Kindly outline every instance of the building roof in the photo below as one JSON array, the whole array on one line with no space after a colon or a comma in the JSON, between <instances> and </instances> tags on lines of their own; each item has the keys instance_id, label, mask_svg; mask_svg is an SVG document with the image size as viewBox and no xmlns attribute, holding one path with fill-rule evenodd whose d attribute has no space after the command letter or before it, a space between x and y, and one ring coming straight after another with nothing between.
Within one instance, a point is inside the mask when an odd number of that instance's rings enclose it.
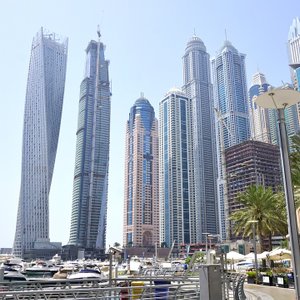
<instances>
[{"instance_id":1,"label":"building roof","mask_svg":"<svg viewBox=\"0 0 300 300\"><path fill-rule=\"evenodd\" d=\"M151 106L151 105L148 99L146 99L142 94L141 97L136 100L134 105L137 106L142 106L147 105Z\"/></svg>"},{"instance_id":2,"label":"building roof","mask_svg":"<svg viewBox=\"0 0 300 300\"><path fill-rule=\"evenodd\" d=\"M186 97L185 93L180 89L176 87L172 87L166 94L165 96L167 97L168 96L172 94L181 95L179 96L184 96Z\"/></svg>"},{"instance_id":3,"label":"building roof","mask_svg":"<svg viewBox=\"0 0 300 300\"><path fill-rule=\"evenodd\" d=\"M294 18L291 26L290 27L288 35L288 39L289 41L297 39L299 36L300 38L300 19L298 18Z\"/></svg>"},{"instance_id":4,"label":"building roof","mask_svg":"<svg viewBox=\"0 0 300 300\"><path fill-rule=\"evenodd\" d=\"M186 49L186 52L193 50L201 50L206 52L206 48L203 41L198 37L195 35L193 35L191 39L188 41Z\"/></svg>"},{"instance_id":5,"label":"building roof","mask_svg":"<svg viewBox=\"0 0 300 300\"><path fill-rule=\"evenodd\" d=\"M220 50L220 53L224 51L225 50L230 50L234 52L238 52L236 48L234 47L230 41L226 40L225 40L223 45Z\"/></svg>"}]
</instances>

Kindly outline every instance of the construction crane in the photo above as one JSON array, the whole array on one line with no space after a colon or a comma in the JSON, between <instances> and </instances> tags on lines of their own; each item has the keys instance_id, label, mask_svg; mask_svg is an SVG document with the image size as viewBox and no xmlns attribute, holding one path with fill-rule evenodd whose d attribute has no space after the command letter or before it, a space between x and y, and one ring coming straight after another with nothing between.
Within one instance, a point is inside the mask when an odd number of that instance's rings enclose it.
<instances>
[{"instance_id":1,"label":"construction crane","mask_svg":"<svg viewBox=\"0 0 300 300\"><path fill-rule=\"evenodd\" d=\"M214 108L218 121L220 121L219 131L219 135L221 160L221 164L220 181L223 187L223 193L224 211L225 233L225 240L229 240L230 236L229 227L229 214L228 195L227 177L226 170L226 161L225 150L224 135L223 126L227 129L228 133L233 137L233 135L231 131L225 122L224 119L221 114L217 108ZM223 233L221 229L221 236L224 241ZM222 218L220 221L222 222ZM222 210L221 213L222 215Z\"/></svg>"},{"instance_id":2,"label":"construction crane","mask_svg":"<svg viewBox=\"0 0 300 300\"><path fill-rule=\"evenodd\" d=\"M168 261L170 259L172 252L174 248L175 242L175 240L173 240L173 242L167 257L166 256L166 261Z\"/></svg>"}]
</instances>

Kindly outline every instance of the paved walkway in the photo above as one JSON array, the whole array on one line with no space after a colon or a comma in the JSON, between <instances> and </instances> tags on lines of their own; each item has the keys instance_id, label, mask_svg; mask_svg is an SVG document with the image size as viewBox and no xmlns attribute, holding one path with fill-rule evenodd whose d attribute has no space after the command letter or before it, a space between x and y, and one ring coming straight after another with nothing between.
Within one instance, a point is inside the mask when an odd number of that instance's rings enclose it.
<instances>
[{"instance_id":1,"label":"paved walkway","mask_svg":"<svg viewBox=\"0 0 300 300\"><path fill-rule=\"evenodd\" d=\"M296 299L295 290L293 289L276 287L274 286L269 286L250 284L245 284L244 287L245 292L248 300L292 300Z\"/></svg>"}]
</instances>

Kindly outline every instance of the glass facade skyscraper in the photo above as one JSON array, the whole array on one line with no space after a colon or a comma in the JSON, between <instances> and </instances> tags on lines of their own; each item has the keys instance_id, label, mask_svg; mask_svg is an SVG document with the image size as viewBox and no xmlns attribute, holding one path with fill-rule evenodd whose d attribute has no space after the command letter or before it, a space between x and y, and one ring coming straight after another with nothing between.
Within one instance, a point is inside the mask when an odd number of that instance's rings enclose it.
<instances>
[{"instance_id":1,"label":"glass facade skyscraper","mask_svg":"<svg viewBox=\"0 0 300 300\"><path fill-rule=\"evenodd\" d=\"M193 155L188 158L193 160L194 182L190 182L190 196L195 199L196 219L196 236L192 235L191 242L205 242L205 233L217 234L218 230L218 215L216 185L216 152L214 120L213 109L213 101L212 86L210 76L210 66L209 55L203 42L200 38L193 36L187 45L183 59L183 75L184 81L183 90L187 97L191 99L192 123L192 131Z\"/></svg>"},{"instance_id":2,"label":"glass facade skyscraper","mask_svg":"<svg viewBox=\"0 0 300 300\"><path fill-rule=\"evenodd\" d=\"M145 247L159 245L159 224L158 171L158 124L154 110L149 101L142 95L134 104L130 111L129 117L126 128L126 145L125 168L124 201L124 211L123 242L124 246L141 246Z\"/></svg>"},{"instance_id":3,"label":"glass facade skyscraper","mask_svg":"<svg viewBox=\"0 0 300 300\"><path fill-rule=\"evenodd\" d=\"M289 30L288 39L288 49L289 63L291 74L291 78L295 89L299 90L300 84L299 85L300 79L300 22L298 18L295 18ZM292 149L292 142L291 137L300 131L300 103L287 107L284 111L286 127L289 141L289 146L290 152ZM278 118L276 110L268 109L268 117L270 133L270 139L272 144L279 144L278 139L277 120Z\"/></svg>"},{"instance_id":4,"label":"glass facade skyscraper","mask_svg":"<svg viewBox=\"0 0 300 300\"><path fill-rule=\"evenodd\" d=\"M292 23L289 30L288 37L288 45L289 63L291 71L291 75L294 86L300 92L300 22L299 18L295 18ZM298 132L300 129L299 121L300 123L300 102L298 105L294 105L285 110L287 125L288 135L291 136ZM297 108L297 113L295 112Z\"/></svg>"},{"instance_id":5,"label":"glass facade skyscraper","mask_svg":"<svg viewBox=\"0 0 300 300\"><path fill-rule=\"evenodd\" d=\"M300 64L300 22L299 18L295 18L292 23L289 30L288 37L288 45L289 63L293 70L294 69L298 69L300 66L296 66ZM292 76L294 77L294 72L292 72Z\"/></svg>"},{"instance_id":6,"label":"glass facade skyscraper","mask_svg":"<svg viewBox=\"0 0 300 300\"><path fill-rule=\"evenodd\" d=\"M159 129L159 184L160 190L159 194L160 204L160 241L170 247L175 240L176 247L180 244L196 243L196 218L195 199L193 186L194 182L193 169L193 150L191 130L191 106L190 99L181 91L177 89L171 89L159 105L160 116L159 120L160 124Z\"/></svg>"},{"instance_id":7,"label":"glass facade skyscraper","mask_svg":"<svg viewBox=\"0 0 300 300\"><path fill-rule=\"evenodd\" d=\"M104 53L105 47L99 38L98 42L93 40L88 45L86 52L86 60L85 75L80 87L80 91L77 136L73 190L71 225L69 244L93 251L93 249L105 249L106 233L107 207L107 196L109 164L110 126L111 97L108 66L109 66L109 61L105 59Z\"/></svg>"},{"instance_id":8,"label":"glass facade skyscraper","mask_svg":"<svg viewBox=\"0 0 300 300\"><path fill-rule=\"evenodd\" d=\"M49 240L49 195L56 155L61 119L64 91L66 71L67 51L67 39L63 39L54 33L49 33L42 28L33 39L32 45L27 84L23 131L22 162L21 184L15 237L14 241L13 250L14 256L23 257L26 252L34 249L35 243Z\"/></svg>"},{"instance_id":9,"label":"glass facade skyscraper","mask_svg":"<svg viewBox=\"0 0 300 300\"><path fill-rule=\"evenodd\" d=\"M245 55L240 53L234 48L230 42L226 40L216 57L212 61L212 66L214 90L214 105L217 111L216 118L217 155L218 159L218 191L219 213L219 225L221 237L224 240L229 238L227 190L225 174L225 149L232 146L240 143L250 138L250 129L248 107L248 103L245 66Z\"/></svg>"},{"instance_id":10,"label":"glass facade skyscraper","mask_svg":"<svg viewBox=\"0 0 300 300\"><path fill-rule=\"evenodd\" d=\"M261 94L267 91L270 85L266 81L264 74L258 72L254 74L252 80L252 84L249 90L249 106L250 110L249 113L250 117L251 133L251 138L257 141L261 141L267 143L271 143L271 138L270 123L269 116L271 118L272 114L269 115L269 110L261 107L256 104L255 99ZM276 125L277 122L271 122L272 125ZM272 128L272 134L274 134L274 128ZM276 120L273 118L274 121ZM276 127L275 132L276 134Z\"/></svg>"}]
</instances>

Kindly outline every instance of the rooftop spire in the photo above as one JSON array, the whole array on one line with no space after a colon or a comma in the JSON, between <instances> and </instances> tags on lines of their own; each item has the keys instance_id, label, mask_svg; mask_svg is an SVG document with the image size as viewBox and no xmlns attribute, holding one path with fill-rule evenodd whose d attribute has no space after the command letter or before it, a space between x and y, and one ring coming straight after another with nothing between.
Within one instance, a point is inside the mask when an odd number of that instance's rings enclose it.
<instances>
[{"instance_id":1,"label":"rooftop spire","mask_svg":"<svg viewBox=\"0 0 300 300\"><path fill-rule=\"evenodd\" d=\"M97 29L97 33L99 40L101 36L100 30L100 26L98 24Z\"/></svg>"}]
</instances>

